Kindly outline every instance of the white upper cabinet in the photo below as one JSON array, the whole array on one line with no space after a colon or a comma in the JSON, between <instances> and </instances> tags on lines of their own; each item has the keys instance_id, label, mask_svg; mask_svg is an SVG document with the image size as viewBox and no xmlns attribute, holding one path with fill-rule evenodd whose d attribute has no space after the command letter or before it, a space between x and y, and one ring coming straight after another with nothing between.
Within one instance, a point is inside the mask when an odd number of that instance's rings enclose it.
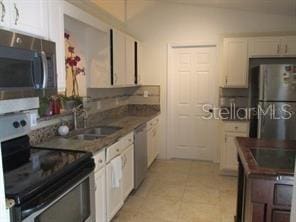
<instances>
[{"instance_id":1,"label":"white upper cabinet","mask_svg":"<svg viewBox=\"0 0 296 222\"><path fill-rule=\"evenodd\" d=\"M125 43L126 45L125 38L125 34L117 30L112 30L113 40L113 85L118 86L124 86L126 83L126 67L125 62L126 64L125 57L126 57L125 50Z\"/></svg>"},{"instance_id":2,"label":"white upper cabinet","mask_svg":"<svg viewBox=\"0 0 296 222\"><path fill-rule=\"evenodd\" d=\"M10 0L10 24L11 28L17 31L20 31L38 36L47 37L48 33L48 20L47 5L47 1L41 0Z\"/></svg>"},{"instance_id":3,"label":"white upper cabinet","mask_svg":"<svg viewBox=\"0 0 296 222\"><path fill-rule=\"evenodd\" d=\"M9 0L0 0L0 26L7 27L9 27L10 21L9 7L10 5Z\"/></svg>"},{"instance_id":4,"label":"white upper cabinet","mask_svg":"<svg viewBox=\"0 0 296 222\"><path fill-rule=\"evenodd\" d=\"M132 37L128 36L126 36L126 84L129 85L135 85L135 41Z\"/></svg>"},{"instance_id":5,"label":"white upper cabinet","mask_svg":"<svg viewBox=\"0 0 296 222\"><path fill-rule=\"evenodd\" d=\"M113 81L113 86L118 87L133 86L139 83L138 76L138 59L139 61L138 52L138 44L135 39L117 30L111 29L112 40L111 47L112 47L111 64L111 70Z\"/></svg>"},{"instance_id":6,"label":"white upper cabinet","mask_svg":"<svg viewBox=\"0 0 296 222\"><path fill-rule=\"evenodd\" d=\"M289 37L285 37L282 39L282 43L281 45L283 49L282 49L284 57L285 56L296 56L296 37L294 36L287 36Z\"/></svg>"},{"instance_id":7,"label":"white upper cabinet","mask_svg":"<svg viewBox=\"0 0 296 222\"><path fill-rule=\"evenodd\" d=\"M0 26L6 29L10 29L14 31L20 32L46 38L48 37L48 1L40 0L0 0Z\"/></svg>"},{"instance_id":8,"label":"white upper cabinet","mask_svg":"<svg viewBox=\"0 0 296 222\"><path fill-rule=\"evenodd\" d=\"M224 72L223 79L223 84L221 84L225 87L248 87L248 77L247 79L248 73L248 39L244 38L227 38L225 39L224 40L224 48L223 53L224 65L223 74Z\"/></svg>"},{"instance_id":9,"label":"white upper cabinet","mask_svg":"<svg viewBox=\"0 0 296 222\"><path fill-rule=\"evenodd\" d=\"M249 56L252 57L285 57L296 56L296 38L295 36L291 36L283 37L278 36L276 37L258 37L250 39L250 45Z\"/></svg>"},{"instance_id":10,"label":"white upper cabinet","mask_svg":"<svg viewBox=\"0 0 296 222\"><path fill-rule=\"evenodd\" d=\"M88 43L88 53L89 63L88 88L102 88L111 87L110 59L110 39L109 32L92 28L87 28L87 34L86 38Z\"/></svg>"},{"instance_id":11,"label":"white upper cabinet","mask_svg":"<svg viewBox=\"0 0 296 222\"><path fill-rule=\"evenodd\" d=\"M250 48L249 53L250 57L276 57L280 55L281 55L281 40L280 38L272 37L257 37L250 40Z\"/></svg>"}]
</instances>

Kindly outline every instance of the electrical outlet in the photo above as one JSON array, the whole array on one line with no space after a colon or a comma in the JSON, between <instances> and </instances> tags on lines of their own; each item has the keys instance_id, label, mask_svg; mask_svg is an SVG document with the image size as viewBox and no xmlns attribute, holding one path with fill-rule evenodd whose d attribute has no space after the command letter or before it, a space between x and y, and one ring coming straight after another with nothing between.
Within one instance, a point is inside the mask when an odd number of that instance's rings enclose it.
<instances>
[{"instance_id":1,"label":"electrical outlet","mask_svg":"<svg viewBox=\"0 0 296 222\"><path fill-rule=\"evenodd\" d=\"M144 92L144 96L145 98L149 97L149 91L145 90Z\"/></svg>"},{"instance_id":2,"label":"electrical outlet","mask_svg":"<svg viewBox=\"0 0 296 222\"><path fill-rule=\"evenodd\" d=\"M36 113L31 113L30 116L30 126L32 127L36 127L37 126L37 122L38 114Z\"/></svg>"}]
</instances>

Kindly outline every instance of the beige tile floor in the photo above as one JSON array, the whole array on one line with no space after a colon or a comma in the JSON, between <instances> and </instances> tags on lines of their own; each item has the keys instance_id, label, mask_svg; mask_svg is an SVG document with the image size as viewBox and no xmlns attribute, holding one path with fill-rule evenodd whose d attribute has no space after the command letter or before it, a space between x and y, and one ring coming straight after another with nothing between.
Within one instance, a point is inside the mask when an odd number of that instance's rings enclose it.
<instances>
[{"instance_id":1,"label":"beige tile floor","mask_svg":"<svg viewBox=\"0 0 296 222\"><path fill-rule=\"evenodd\" d=\"M220 176L217 164L205 162L186 160L156 160L150 169L146 179L139 189L129 197L124 205L112 222L233 222L236 206L236 188L237 178L233 177Z\"/></svg>"}]
</instances>

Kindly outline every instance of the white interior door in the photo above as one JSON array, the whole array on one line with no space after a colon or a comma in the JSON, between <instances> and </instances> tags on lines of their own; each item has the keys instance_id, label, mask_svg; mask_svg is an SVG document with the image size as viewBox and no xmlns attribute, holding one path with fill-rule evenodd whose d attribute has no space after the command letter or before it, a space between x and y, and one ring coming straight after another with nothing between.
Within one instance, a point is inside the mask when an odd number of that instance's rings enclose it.
<instances>
[{"instance_id":1,"label":"white interior door","mask_svg":"<svg viewBox=\"0 0 296 222\"><path fill-rule=\"evenodd\" d=\"M206 160L213 160L214 147L210 147L213 140L213 132L214 120L208 120L204 118L210 114L203 110L203 105L207 104L214 105L214 93L217 87L216 80L219 76L214 76L216 60L216 47L212 46L206 46L204 47L189 47L179 48L181 47L172 48L170 55L168 83L169 87L168 98L169 103L168 112L169 116L168 121L168 145L169 143L168 152L170 158L180 158Z\"/></svg>"}]
</instances>

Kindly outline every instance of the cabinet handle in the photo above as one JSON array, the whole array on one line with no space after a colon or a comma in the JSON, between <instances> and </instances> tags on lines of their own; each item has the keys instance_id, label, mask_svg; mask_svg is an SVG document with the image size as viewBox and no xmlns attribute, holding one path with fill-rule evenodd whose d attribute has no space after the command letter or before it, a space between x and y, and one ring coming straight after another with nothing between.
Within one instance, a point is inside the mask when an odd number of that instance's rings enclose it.
<instances>
[{"instance_id":1,"label":"cabinet handle","mask_svg":"<svg viewBox=\"0 0 296 222\"><path fill-rule=\"evenodd\" d=\"M117 152L119 152L119 149L116 149Z\"/></svg>"},{"instance_id":2,"label":"cabinet handle","mask_svg":"<svg viewBox=\"0 0 296 222\"><path fill-rule=\"evenodd\" d=\"M280 44L278 44L277 47L277 54L281 53L280 52Z\"/></svg>"},{"instance_id":3,"label":"cabinet handle","mask_svg":"<svg viewBox=\"0 0 296 222\"><path fill-rule=\"evenodd\" d=\"M16 3L14 3L14 7L16 12L15 25L19 24L18 23L19 17L19 11L17 7Z\"/></svg>"},{"instance_id":4,"label":"cabinet handle","mask_svg":"<svg viewBox=\"0 0 296 222\"><path fill-rule=\"evenodd\" d=\"M225 139L225 144L227 141L227 136L225 136L224 141Z\"/></svg>"},{"instance_id":5,"label":"cabinet handle","mask_svg":"<svg viewBox=\"0 0 296 222\"><path fill-rule=\"evenodd\" d=\"M235 130L238 130L238 126L235 126Z\"/></svg>"},{"instance_id":6,"label":"cabinet handle","mask_svg":"<svg viewBox=\"0 0 296 222\"><path fill-rule=\"evenodd\" d=\"M229 84L228 83L228 78L229 77L225 76L225 85Z\"/></svg>"},{"instance_id":7,"label":"cabinet handle","mask_svg":"<svg viewBox=\"0 0 296 222\"><path fill-rule=\"evenodd\" d=\"M0 2L2 9L1 22L4 22L4 20L6 13L6 9L4 4L3 1Z\"/></svg>"},{"instance_id":8,"label":"cabinet handle","mask_svg":"<svg viewBox=\"0 0 296 222\"><path fill-rule=\"evenodd\" d=\"M285 52L287 55L288 51L288 45L286 43L285 48Z\"/></svg>"}]
</instances>

